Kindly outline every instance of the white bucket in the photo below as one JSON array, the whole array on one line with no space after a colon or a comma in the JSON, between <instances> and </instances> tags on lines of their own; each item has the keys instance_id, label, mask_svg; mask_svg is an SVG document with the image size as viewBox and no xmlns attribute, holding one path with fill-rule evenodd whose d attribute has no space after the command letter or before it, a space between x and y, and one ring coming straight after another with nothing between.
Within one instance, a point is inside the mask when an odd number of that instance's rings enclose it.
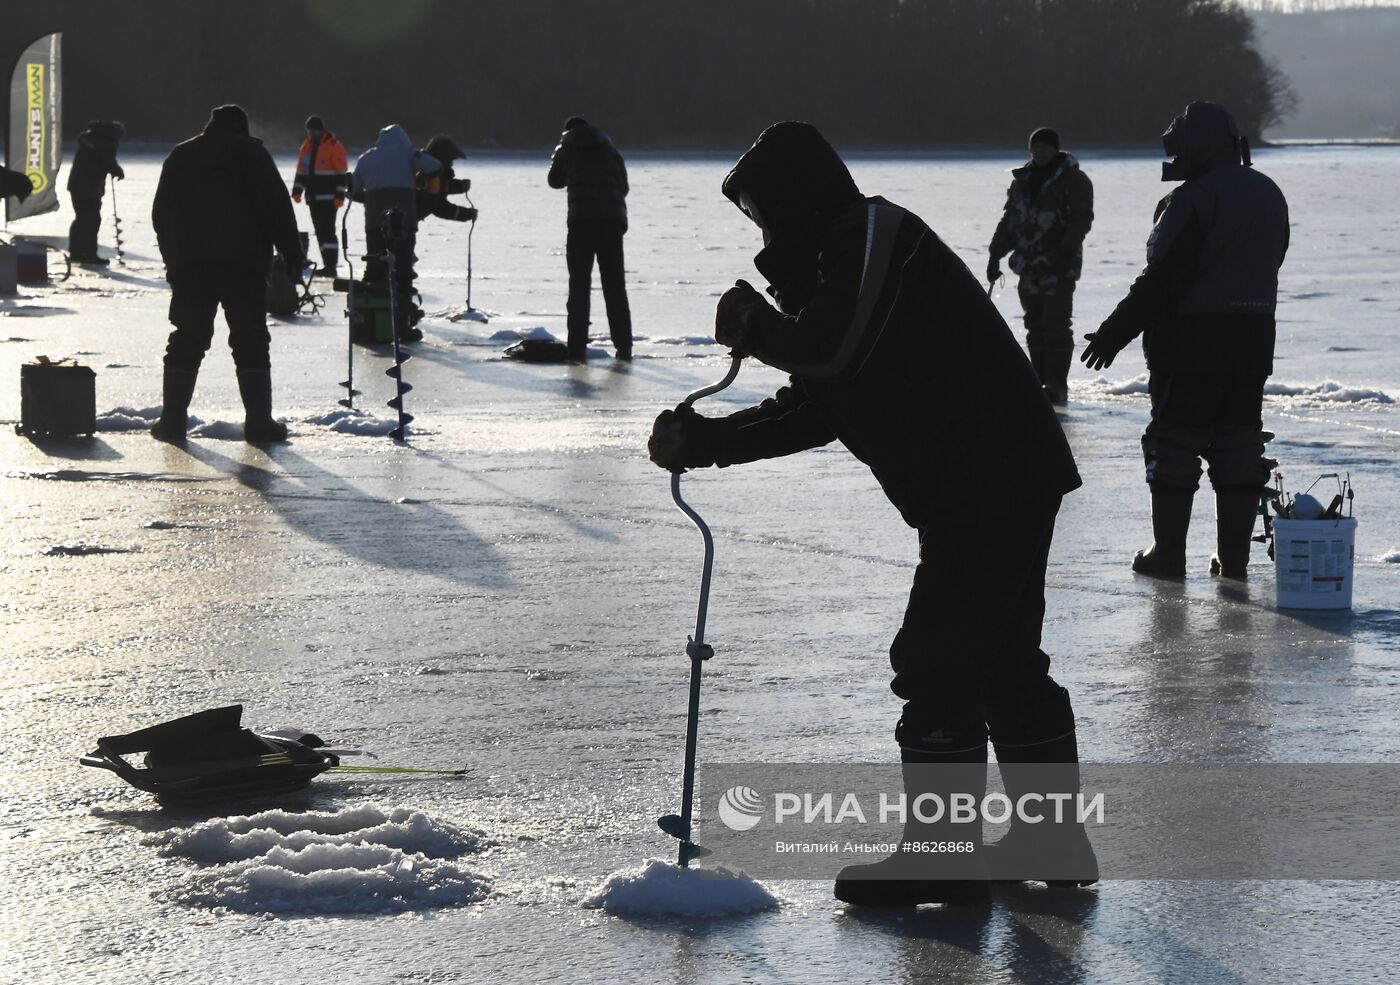
<instances>
[{"instance_id":1,"label":"white bucket","mask_svg":"<svg viewBox=\"0 0 1400 985\"><path fill-rule=\"evenodd\" d=\"M1355 533L1357 522L1354 518L1319 520L1292 520L1275 517L1272 522L1274 541L1278 607L1305 609L1350 609L1352 602Z\"/></svg>"}]
</instances>

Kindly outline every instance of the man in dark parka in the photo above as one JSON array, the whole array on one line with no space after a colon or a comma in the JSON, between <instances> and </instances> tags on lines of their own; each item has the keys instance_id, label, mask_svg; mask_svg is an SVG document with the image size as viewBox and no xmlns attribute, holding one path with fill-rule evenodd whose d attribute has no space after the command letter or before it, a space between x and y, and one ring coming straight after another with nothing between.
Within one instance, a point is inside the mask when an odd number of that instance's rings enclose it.
<instances>
[{"instance_id":1,"label":"man in dark parka","mask_svg":"<svg viewBox=\"0 0 1400 985\"><path fill-rule=\"evenodd\" d=\"M1137 553L1132 569L1148 576L1175 578L1186 575L1186 538L1204 457L1216 496L1217 550L1210 569L1229 578L1246 578L1251 537L1261 499L1275 464L1266 456L1262 420L1263 387L1272 370L1278 277L1290 240L1288 204L1275 182L1251 167L1247 148L1226 108L1216 103L1194 101L1163 135L1164 150L1173 159L1163 164L1163 180L1183 182L1157 204L1145 268L1120 304L1090 339L1081 359L1093 370L1109 366L1118 352L1142 332L1148 365L1152 418L1141 440L1152 504L1153 546Z\"/></svg>"},{"instance_id":2,"label":"man in dark parka","mask_svg":"<svg viewBox=\"0 0 1400 985\"><path fill-rule=\"evenodd\" d=\"M630 361L632 350L631 319L624 278L623 237L628 227L626 201L629 188L625 163L613 143L603 131L577 116L569 118L553 155L547 178L550 187L568 190L568 230L566 248L569 282L567 325L569 358L574 362L586 362L590 317L590 298L593 264L596 257L616 358Z\"/></svg>"},{"instance_id":3,"label":"man in dark parka","mask_svg":"<svg viewBox=\"0 0 1400 985\"><path fill-rule=\"evenodd\" d=\"M1083 242L1093 222L1093 186L1074 156L1061 150L1059 134L1044 126L1031 133L1028 144L1032 159L1013 171L1003 214L990 244L987 276L990 284L1000 276L1000 258L1010 251L1010 267L1019 276L1018 295L1023 310L1028 354L1049 399L1056 405L1067 404L1068 379L1074 345L1071 327L1074 289L1083 265Z\"/></svg>"},{"instance_id":4,"label":"man in dark parka","mask_svg":"<svg viewBox=\"0 0 1400 985\"><path fill-rule=\"evenodd\" d=\"M684 406L658 416L650 444L651 460L670 470L731 465L793 453L839 440L874 472L888 498L919 535L920 559L904 620L890 650L894 692L905 701L896 732L910 801L933 782L919 766L964 764L963 790L985 789L988 737L1001 763L1075 763L1077 758L1073 711L1066 691L1049 676L1049 658L1040 647L1047 558L1061 497L1081 484L1068 443L1028 361L985 292L962 262L918 216L881 198L862 196L841 159L812 125L788 121L767 128L724 180L723 193L761 227L765 246L754 259L778 308L742 280L719 300L716 339L791 375L789 384L755 407L715 420ZM836 896L851 903L900 905L928 902L985 903L988 899L986 860L981 853L934 861L903 849L882 863L847 867L837 880ZM1072 837L1084 871L1096 873L1082 827ZM904 841L948 832L909 825Z\"/></svg>"},{"instance_id":5,"label":"man in dark parka","mask_svg":"<svg viewBox=\"0 0 1400 985\"><path fill-rule=\"evenodd\" d=\"M186 434L188 409L201 363L214 335L214 318L222 305L245 414L245 439L250 442L283 441L287 436L286 427L271 416L270 336L266 324L266 282L274 246L281 254L288 270L301 270L304 259L291 200L270 154L258 139L250 137L247 114L235 104L216 107L201 134L176 146L164 162L153 205L152 220L172 292L168 318L175 327L169 337L164 362L162 414L151 431L159 440L182 441Z\"/></svg>"}]
</instances>

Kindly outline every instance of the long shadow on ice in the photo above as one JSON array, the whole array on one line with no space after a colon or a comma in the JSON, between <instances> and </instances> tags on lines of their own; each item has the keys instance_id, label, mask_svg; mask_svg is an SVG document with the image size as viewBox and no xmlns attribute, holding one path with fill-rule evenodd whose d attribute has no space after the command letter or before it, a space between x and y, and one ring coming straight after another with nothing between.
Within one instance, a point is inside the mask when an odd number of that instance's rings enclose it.
<instances>
[{"instance_id":1,"label":"long shadow on ice","mask_svg":"<svg viewBox=\"0 0 1400 985\"><path fill-rule=\"evenodd\" d=\"M47 457L68 460L93 461L111 461L121 459L121 454L108 443L97 437L81 438L61 438L35 435L27 436L30 442Z\"/></svg>"},{"instance_id":2,"label":"long shadow on ice","mask_svg":"<svg viewBox=\"0 0 1400 985\"><path fill-rule=\"evenodd\" d=\"M258 495L298 532L371 564L392 569L413 571L483 588L506 589L515 586L502 556L486 541L445 511L427 502L398 503L376 498L347 487L343 478L320 468L285 447L269 450L269 457L284 469L276 472L253 463L236 461L202 446L187 445L190 456L227 475Z\"/></svg>"}]
</instances>

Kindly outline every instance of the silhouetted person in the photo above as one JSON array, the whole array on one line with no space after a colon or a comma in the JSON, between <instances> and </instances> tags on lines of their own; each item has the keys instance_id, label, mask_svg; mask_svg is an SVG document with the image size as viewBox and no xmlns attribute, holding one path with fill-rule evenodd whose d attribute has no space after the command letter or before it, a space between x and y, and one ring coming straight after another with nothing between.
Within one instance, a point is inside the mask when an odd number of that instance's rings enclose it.
<instances>
[{"instance_id":1,"label":"silhouetted person","mask_svg":"<svg viewBox=\"0 0 1400 985\"><path fill-rule=\"evenodd\" d=\"M1030 162L1013 171L1003 215L992 239L987 274L989 285L1001 276L1000 258L1010 251L1010 268L1019 275L1018 294L1024 313L1027 347L1033 367L1052 403L1063 406L1067 401L1069 372L1074 344L1071 328L1074 287L1082 269L1082 245L1093 221L1093 186L1073 156L1061 150L1059 134L1049 128L1039 128L1029 136Z\"/></svg>"},{"instance_id":2,"label":"silhouetted person","mask_svg":"<svg viewBox=\"0 0 1400 985\"><path fill-rule=\"evenodd\" d=\"M1263 387L1272 370L1278 274L1289 244L1288 204L1276 184L1250 166L1248 147L1223 105L1193 101L1161 137L1170 160L1163 165L1162 180L1184 182L1157 204L1144 270L1111 315L1089 339L1081 359L1093 370L1108 367L1121 349L1143 332L1153 416L1141 440L1151 494L1154 545L1135 556L1132 569L1144 575L1184 577L1186 535L1204 456L1216 495L1217 547L1211 571L1235 578L1245 578L1254 520L1274 463L1265 456L1262 416Z\"/></svg>"},{"instance_id":3,"label":"silhouetted person","mask_svg":"<svg viewBox=\"0 0 1400 985\"><path fill-rule=\"evenodd\" d=\"M91 121L78 138L78 144L70 170L67 186L75 216L70 226L69 239L69 257L75 263L106 266L109 261L98 256L98 234L101 222L101 207L109 174L118 180L124 179L124 171L116 159L117 147L127 134L124 125L115 121Z\"/></svg>"},{"instance_id":4,"label":"silhouetted person","mask_svg":"<svg viewBox=\"0 0 1400 985\"><path fill-rule=\"evenodd\" d=\"M408 342L421 341L422 333L414 324L414 255L417 220L415 188L420 176L434 176L441 170L441 163L430 155L416 149L402 126L391 124L381 129L375 145L358 158L352 177L352 193L355 200L364 202L366 254L374 258L392 252L396 267L395 284L385 287L398 293L397 302L401 320L398 328L400 340ZM371 284L385 278L388 269L382 260L374 259L366 264L365 280ZM401 220L387 236L386 221L392 218L391 213L398 213Z\"/></svg>"},{"instance_id":5,"label":"silhouetted person","mask_svg":"<svg viewBox=\"0 0 1400 985\"><path fill-rule=\"evenodd\" d=\"M625 200L629 190L625 161L606 134L577 115L567 120L559 143L553 154L547 179L550 187L568 189L568 204L566 254L569 277L567 323L569 359L575 362L586 362L590 319L590 295L594 257L597 262L616 359L631 360L632 351L631 319L624 281L623 237L628 227Z\"/></svg>"},{"instance_id":6,"label":"silhouetted person","mask_svg":"<svg viewBox=\"0 0 1400 985\"><path fill-rule=\"evenodd\" d=\"M905 701L895 734L904 764L907 800L931 791L924 764L961 765L961 790L982 799L989 733L1002 763L1076 763L1075 721L1067 692L1049 676L1049 658L1040 647L1047 559L1061 497L1081 484L1066 438L1015 338L971 272L919 217L879 197L862 197L840 157L810 124L789 122L768 127L725 179L722 191L761 228L765 246L754 259L778 308L742 280L719 300L716 315L716 340L790 374L790 383L760 405L720 418L704 418L686 405L657 417L649 447L652 461L672 471L783 456L839 440L871 469L907 523L918 531L920 556L904 621L890 649L894 693ZM986 860L981 852L933 860L904 849L882 862L842 870L835 894L850 903L988 902ZM1096 874L1092 851L1080 827L1045 839L1061 855L1077 854L1083 872ZM955 839L947 828L909 824L904 837L909 840L981 840L980 827ZM1009 791L1025 777L1006 776Z\"/></svg>"},{"instance_id":7,"label":"silhouetted person","mask_svg":"<svg viewBox=\"0 0 1400 985\"><path fill-rule=\"evenodd\" d=\"M432 174L417 174L415 185L415 206L417 222L431 215L453 222L469 222L477 219L478 213L474 207L459 205L451 201L448 196L454 194L464 194L470 189L471 181L465 178L456 178L453 163L465 157L465 153L455 141L443 134L437 134L420 151L437 162L441 167ZM410 324L416 324L423 316L422 309L416 306L411 309Z\"/></svg>"},{"instance_id":8,"label":"silhouetted person","mask_svg":"<svg viewBox=\"0 0 1400 985\"><path fill-rule=\"evenodd\" d=\"M289 270L300 270L303 262L292 203L272 158L260 141L250 136L247 115L239 105L216 106L201 134L176 146L164 162L153 205L152 220L172 291L169 318L175 327L168 340L164 362L162 413L151 433L160 440L181 441L186 435L188 410L201 362L213 338L215 316L222 305L245 414L245 439L250 442L283 441L288 431L271 413L270 338L266 323L266 281L274 245Z\"/></svg>"},{"instance_id":9,"label":"silhouetted person","mask_svg":"<svg viewBox=\"0 0 1400 985\"><path fill-rule=\"evenodd\" d=\"M297 165L292 187L292 199L299 204L305 194L322 260L320 275L333 278L336 274L339 251L335 222L338 210L343 206L348 190L347 154L343 144L325 126L321 118L313 114L305 122L306 136L298 154Z\"/></svg>"}]
</instances>

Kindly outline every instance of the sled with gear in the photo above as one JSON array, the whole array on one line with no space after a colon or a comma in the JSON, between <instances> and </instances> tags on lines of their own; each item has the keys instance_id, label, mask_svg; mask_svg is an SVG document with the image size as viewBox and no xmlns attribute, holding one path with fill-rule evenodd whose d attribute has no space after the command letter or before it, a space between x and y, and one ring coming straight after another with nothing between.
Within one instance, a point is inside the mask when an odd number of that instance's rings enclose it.
<instances>
[{"instance_id":1,"label":"sled with gear","mask_svg":"<svg viewBox=\"0 0 1400 985\"><path fill-rule=\"evenodd\" d=\"M162 805L190 805L285 793L303 789L317 776L339 765L339 756L320 748L324 744L312 733L293 739L256 733L241 725L242 705L232 705L196 713L125 734L98 738L95 750L80 758L81 765L109 770L131 785L154 795ZM144 752L144 762L139 767L127 758Z\"/></svg>"}]
</instances>

